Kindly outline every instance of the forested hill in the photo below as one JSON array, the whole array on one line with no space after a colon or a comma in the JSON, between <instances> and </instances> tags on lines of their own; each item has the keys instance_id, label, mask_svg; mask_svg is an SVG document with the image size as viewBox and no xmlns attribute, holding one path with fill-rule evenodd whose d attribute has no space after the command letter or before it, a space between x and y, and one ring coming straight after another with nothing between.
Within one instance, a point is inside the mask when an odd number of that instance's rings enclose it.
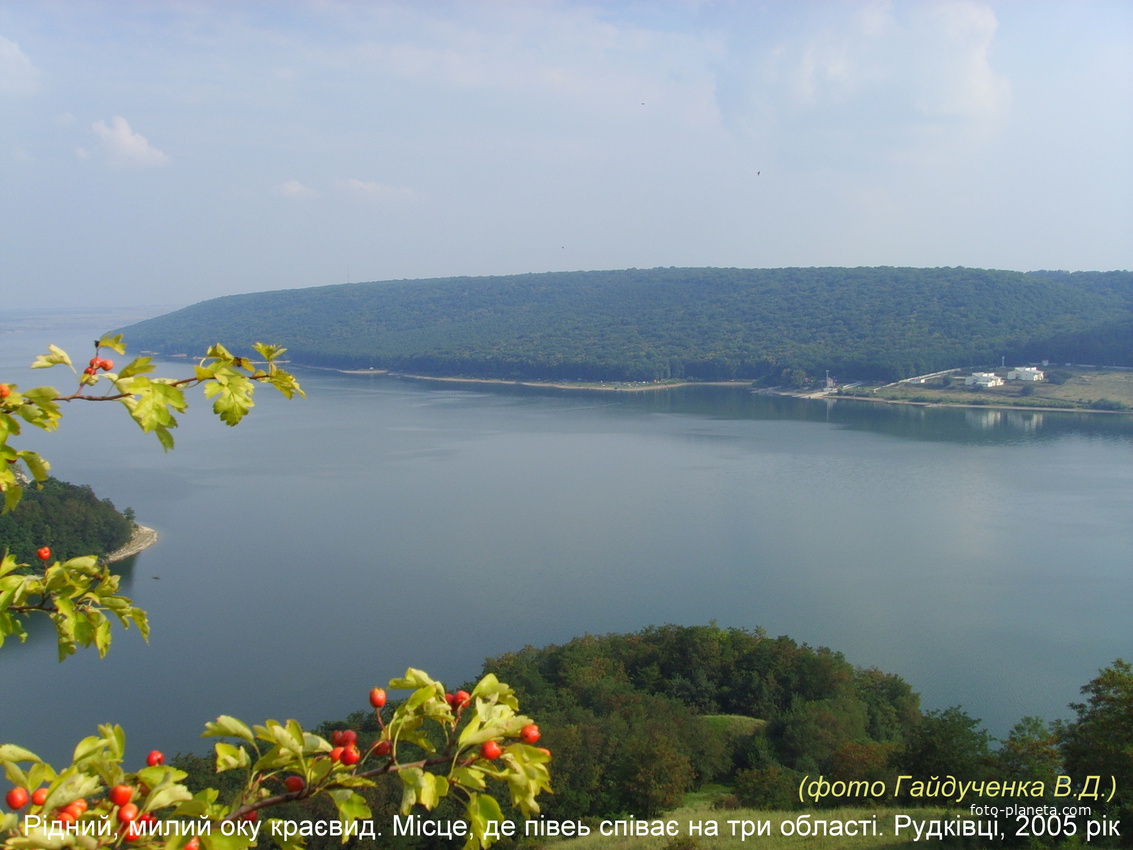
<instances>
[{"instance_id":1,"label":"forested hill","mask_svg":"<svg viewBox=\"0 0 1133 850\"><path fill-rule=\"evenodd\" d=\"M49 477L40 488L27 486L19 504L12 512L0 515L0 553L9 552L22 563L36 563L36 550L46 545L59 561L90 554L104 556L124 546L130 539L135 526L133 508L127 508L121 514L108 499L99 500L89 486L73 484Z\"/></svg>"},{"instance_id":2,"label":"forested hill","mask_svg":"<svg viewBox=\"0 0 1133 850\"><path fill-rule=\"evenodd\" d=\"M353 369L386 369L419 374L513 379L610 380L776 378L786 367L820 375L826 370L840 379L896 379L948 367L1028 360L1133 365L1129 331L1133 328L1133 272L1020 272L958 268L880 268L749 269L665 268L360 283L229 296L208 301L122 329L133 350L200 355L214 341L242 351L258 340L285 345L295 363Z\"/></svg>"}]
</instances>

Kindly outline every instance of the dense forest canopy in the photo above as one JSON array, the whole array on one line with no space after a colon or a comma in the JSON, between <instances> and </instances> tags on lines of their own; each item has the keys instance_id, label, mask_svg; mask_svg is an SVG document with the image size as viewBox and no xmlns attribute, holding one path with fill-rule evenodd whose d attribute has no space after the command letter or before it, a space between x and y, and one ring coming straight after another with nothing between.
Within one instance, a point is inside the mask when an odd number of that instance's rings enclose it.
<instances>
[{"instance_id":1,"label":"dense forest canopy","mask_svg":"<svg viewBox=\"0 0 1133 850\"><path fill-rule=\"evenodd\" d=\"M962 707L923 711L918 696L901 677L872 668L854 667L837 651L800 644L789 637L712 625L650 627L633 634L585 635L560 645L524 649L486 660L483 668L513 685L526 711L539 718L546 744L554 754L554 794L545 804L552 817L581 817L623 812L652 817L678 804L686 791L712 783L732 788L733 803L764 808L798 808L799 783L805 776L882 783L895 790L898 775L1028 783L1030 804L1053 801L1058 774L1069 771L1078 784L1090 773L1116 777L1121 789L1110 803L1112 812L1128 813L1133 751L1112 747L1112 741L1128 741L1128 725L1133 719L1133 668L1120 659L1081 689L1087 700L1071 705L1077 719L1050 724L1038 717L1024 717L998 745ZM895 796L887 804L956 804L945 795L932 799Z\"/></svg>"},{"instance_id":2,"label":"dense forest canopy","mask_svg":"<svg viewBox=\"0 0 1133 850\"><path fill-rule=\"evenodd\" d=\"M92 554L103 556L122 547L130 540L134 526L132 508L120 513L109 499L100 500L89 486L72 484L49 477L41 488L27 487L19 504L14 511L0 515L0 552L9 552L22 562L34 562L36 549L47 545L58 560Z\"/></svg>"},{"instance_id":3,"label":"dense forest canopy","mask_svg":"<svg viewBox=\"0 0 1133 850\"><path fill-rule=\"evenodd\" d=\"M879 268L752 269L666 268L361 283L230 296L207 301L123 329L132 345L166 354L199 354L219 338L245 349L258 339L286 344L294 363L350 369L388 369L416 374L540 380L612 380L778 378L786 368L821 375L826 370L841 379L895 379L951 367L1021 360L1133 365L1129 330L1133 321L1133 272L1021 272L959 268Z\"/></svg>"},{"instance_id":4,"label":"dense forest canopy","mask_svg":"<svg viewBox=\"0 0 1133 850\"><path fill-rule=\"evenodd\" d=\"M655 817L682 804L689 790L711 795L715 808L799 809L799 782L820 778L889 790L879 796L833 795L804 805L869 807L939 805L963 808L989 800L977 792L962 801L935 781L911 793L909 778L1022 784L1025 792L991 792L993 801L1042 805L1075 804L1075 798L1056 795L1059 774L1068 773L1077 791L1089 775L1113 776L1120 790L1112 800L1091 800L1093 816L1128 817L1133 754L1112 744L1126 739L1133 716L1133 667L1119 659L1082 688L1083 702L1070 705L1077 717L1052 724L1035 716L1022 718L998 743L961 707L924 711L919 697L900 676L853 666L837 651L799 643L788 637L712 624L698 626L658 625L627 634L583 635L558 646L528 647L485 660L482 673L493 673L513 686L524 712L537 719L542 735L538 743L552 752L553 793L540 800L543 816L560 820L622 816ZM375 788L362 791L378 819L388 822L398 810L402 782L383 776ZM360 747L370 747L382 730L373 712L359 712L320 727L324 737L343 727L356 730ZM191 756L177 766L211 777L211 764ZM280 814L294 819L311 818L316 811L309 806ZM431 817L460 817L459 812L444 803ZM898 776L907 777L899 792Z\"/></svg>"}]
</instances>

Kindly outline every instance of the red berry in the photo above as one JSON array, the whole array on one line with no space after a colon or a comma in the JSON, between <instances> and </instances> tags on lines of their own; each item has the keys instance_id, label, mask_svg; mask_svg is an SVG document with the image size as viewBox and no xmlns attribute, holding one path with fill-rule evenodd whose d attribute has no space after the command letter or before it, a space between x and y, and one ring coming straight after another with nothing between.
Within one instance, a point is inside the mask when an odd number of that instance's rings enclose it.
<instances>
[{"instance_id":1,"label":"red berry","mask_svg":"<svg viewBox=\"0 0 1133 850\"><path fill-rule=\"evenodd\" d=\"M375 743L372 749L373 754L378 757L383 757L390 754L392 747L391 742L386 738Z\"/></svg>"},{"instance_id":2,"label":"red berry","mask_svg":"<svg viewBox=\"0 0 1133 850\"><path fill-rule=\"evenodd\" d=\"M0 399L5 399L9 396L11 391L9 386L6 384L0 384Z\"/></svg>"},{"instance_id":3,"label":"red berry","mask_svg":"<svg viewBox=\"0 0 1133 850\"><path fill-rule=\"evenodd\" d=\"M119 807L116 817L120 823L130 823L137 820L139 813L138 806L131 801Z\"/></svg>"},{"instance_id":4,"label":"red berry","mask_svg":"<svg viewBox=\"0 0 1133 850\"><path fill-rule=\"evenodd\" d=\"M57 811L54 817L54 823L66 826L75 822L77 818L71 811L64 809Z\"/></svg>"},{"instance_id":5,"label":"red berry","mask_svg":"<svg viewBox=\"0 0 1133 850\"><path fill-rule=\"evenodd\" d=\"M298 776L288 776L284 781L284 785L288 792L295 793L301 791L305 788L306 784L303 778Z\"/></svg>"},{"instance_id":6,"label":"red berry","mask_svg":"<svg viewBox=\"0 0 1133 850\"><path fill-rule=\"evenodd\" d=\"M502 751L498 743L492 739L483 743L480 750L481 757L490 760L495 760L500 756Z\"/></svg>"},{"instance_id":7,"label":"red berry","mask_svg":"<svg viewBox=\"0 0 1133 850\"><path fill-rule=\"evenodd\" d=\"M114 366L114 361L105 359L100 361L100 366L102 370L107 371L111 370Z\"/></svg>"},{"instance_id":8,"label":"red berry","mask_svg":"<svg viewBox=\"0 0 1133 850\"><path fill-rule=\"evenodd\" d=\"M252 810L247 812L240 816L240 819L244 821L253 822L258 820L258 810Z\"/></svg>"},{"instance_id":9,"label":"red berry","mask_svg":"<svg viewBox=\"0 0 1133 850\"><path fill-rule=\"evenodd\" d=\"M341 761L344 749L342 746L337 746L332 749L330 753L330 757L333 762L337 763Z\"/></svg>"},{"instance_id":10,"label":"red berry","mask_svg":"<svg viewBox=\"0 0 1133 850\"><path fill-rule=\"evenodd\" d=\"M552 755L550 750L546 748L538 748L538 751L545 755L549 761Z\"/></svg>"},{"instance_id":11,"label":"red berry","mask_svg":"<svg viewBox=\"0 0 1133 850\"><path fill-rule=\"evenodd\" d=\"M97 374L97 369L94 367L88 367L83 370L83 374L89 376L93 376Z\"/></svg>"},{"instance_id":12,"label":"red berry","mask_svg":"<svg viewBox=\"0 0 1133 850\"><path fill-rule=\"evenodd\" d=\"M335 730L331 732L330 741L333 747L339 747L343 746L343 730Z\"/></svg>"},{"instance_id":13,"label":"red berry","mask_svg":"<svg viewBox=\"0 0 1133 850\"><path fill-rule=\"evenodd\" d=\"M451 708L456 708L455 699L455 695L451 692L445 694L445 700Z\"/></svg>"},{"instance_id":14,"label":"red berry","mask_svg":"<svg viewBox=\"0 0 1133 850\"><path fill-rule=\"evenodd\" d=\"M127 842L134 842L141 838L143 834L140 823L133 821L125 825L125 838Z\"/></svg>"},{"instance_id":15,"label":"red berry","mask_svg":"<svg viewBox=\"0 0 1133 850\"><path fill-rule=\"evenodd\" d=\"M85 799L79 798L61 809L62 813L69 813L76 821L87 809L87 805Z\"/></svg>"},{"instance_id":16,"label":"red berry","mask_svg":"<svg viewBox=\"0 0 1133 850\"><path fill-rule=\"evenodd\" d=\"M52 554L51 550L48 546L44 546L37 549L36 554L40 560L45 561L51 558Z\"/></svg>"},{"instance_id":17,"label":"red berry","mask_svg":"<svg viewBox=\"0 0 1133 850\"><path fill-rule=\"evenodd\" d=\"M353 743L343 748L340 759L342 764L349 766L356 764L361 759L361 754L359 750Z\"/></svg>"},{"instance_id":18,"label":"red berry","mask_svg":"<svg viewBox=\"0 0 1133 850\"><path fill-rule=\"evenodd\" d=\"M148 754L146 761L148 766L159 766L164 764L164 755L160 751L154 750Z\"/></svg>"},{"instance_id":19,"label":"red berry","mask_svg":"<svg viewBox=\"0 0 1133 850\"><path fill-rule=\"evenodd\" d=\"M356 744L357 740L357 733L351 729L347 729L342 731L340 744L345 747L348 747Z\"/></svg>"},{"instance_id":20,"label":"red berry","mask_svg":"<svg viewBox=\"0 0 1133 850\"><path fill-rule=\"evenodd\" d=\"M520 733L520 738L525 744L532 745L538 741L541 736L539 728L535 723L524 725Z\"/></svg>"},{"instance_id":21,"label":"red berry","mask_svg":"<svg viewBox=\"0 0 1133 850\"><path fill-rule=\"evenodd\" d=\"M199 850L200 846L200 840L198 836L193 836L185 846L182 850Z\"/></svg>"},{"instance_id":22,"label":"red berry","mask_svg":"<svg viewBox=\"0 0 1133 850\"><path fill-rule=\"evenodd\" d=\"M471 698L469 693L463 690L459 690L454 695L454 699L455 707L459 708L468 704Z\"/></svg>"},{"instance_id":23,"label":"red berry","mask_svg":"<svg viewBox=\"0 0 1133 850\"><path fill-rule=\"evenodd\" d=\"M135 790L130 785L120 784L115 786L109 791L108 798L113 805L118 806L122 806L131 801Z\"/></svg>"},{"instance_id":24,"label":"red berry","mask_svg":"<svg viewBox=\"0 0 1133 850\"><path fill-rule=\"evenodd\" d=\"M383 707L386 703L387 698L385 690L378 687L376 687L370 690L369 700L372 707L379 709Z\"/></svg>"},{"instance_id":25,"label":"red berry","mask_svg":"<svg viewBox=\"0 0 1133 850\"><path fill-rule=\"evenodd\" d=\"M5 799L8 807L14 811L22 808L27 804L30 797L26 789L19 787L13 787L7 794Z\"/></svg>"},{"instance_id":26,"label":"red berry","mask_svg":"<svg viewBox=\"0 0 1133 850\"><path fill-rule=\"evenodd\" d=\"M48 789L45 787L41 787L32 793L31 798L32 803L37 806L42 806L45 802L48 796Z\"/></svg>"}]
</instances>

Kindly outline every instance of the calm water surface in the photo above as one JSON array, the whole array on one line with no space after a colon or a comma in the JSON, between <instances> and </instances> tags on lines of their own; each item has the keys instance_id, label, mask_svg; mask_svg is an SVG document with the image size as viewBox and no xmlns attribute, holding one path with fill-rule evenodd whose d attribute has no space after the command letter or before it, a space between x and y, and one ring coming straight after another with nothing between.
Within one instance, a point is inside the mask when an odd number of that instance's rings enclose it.
<instances>
[{"instance_id":1,"label":"calm water surface","mask_svg":"<svg viewBox=\"0 0 1133 850\"><path fill-rule=\"evenodd\" d=\"M206 720L227 712L249 721L295 716L308 725L365 707L367 690L413 665L454 683L475 677L485 657L521 647L668 622L758 628L841 650L852 663L902 674L934 709L960 703L999 736L1024 714L1058 718L1100 666L1133 654L1133 417L900 407L848 402L802 402L710 387L651 393L550 393L414 383L379 377L300 372L309 398L290 403L261 391L254 414L235 430L213 421L197 395L168 455L109 405L72 410L58 435L27 435L63 479L85 483L161 532L161 541L126 567L126 593L151 614L152 642L118 630L106 660L88 652L57 665L49 628L0 652L0 737L59 760L99 722L122 722L134 753L209 749L197 736ZM65 383L63 373L22 371L50 339L88 358L89 329L54 330L0 334L0 367L21 383Z\"/></svg>"}]
</instances>

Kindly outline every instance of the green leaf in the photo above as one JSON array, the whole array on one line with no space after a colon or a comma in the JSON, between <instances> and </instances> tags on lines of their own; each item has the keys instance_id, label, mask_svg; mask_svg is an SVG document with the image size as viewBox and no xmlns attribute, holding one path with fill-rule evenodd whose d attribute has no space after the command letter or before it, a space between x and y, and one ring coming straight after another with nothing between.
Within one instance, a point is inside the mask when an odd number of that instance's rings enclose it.
<instances>
[{"instance_id":1,"label":"green leaf","mask_svg":"<svg viewBox=\"0 0 1133 850\"><path fill-rule=\"evenodd\" d=\"M173 812L174 817L183 817L194 818L212 815L219 793L216 788L205 788L187 801L180 804Z\"/></svg>"},{"instance_id":2,"label":"green leaf","mask_svg":"<svg viewBox=\"0 0 1133 850\"><path fill-rule=\"evenodd\" d=\"M346 827L358 819L370 819L372 814L364 799L359 795L347 789L333 789L329 793L336 806L340 818ZM344 843L348 837L345 833L343 837Z\"/></svg>"},{"instance_id":3,"label":"green leaf","mask_svg":"<svg viewBox=\"0 0 1133 850\"><path fill-rule=\"evenodd\" d=\"M226 715L221 715L214 721L208 722L202 737L236 737L253 744L254 738L251 730L245 723L234 717Z\"/></svg>"},{"instance_id":4,"label":"green leaf","mask_svg":"<svg viewBox=\"0 0 1133 850\"><path fill-rule=\"evenodd\" d=\"M64 771L60 776L58 781L50 789L44 804L45 811L66 805L82 797L86 797L94 794L103 788L100 777L83 773Z\"/></svg>"},{"instance_id":5,"label":"green leaf","mask_svg":"<svg viewBox=\"0 0 1133 850\"><path fill-rule=\"evenodd\" d=\"M27 749L11 744L0 745L0 762L9 762L30 761L38 763L42 763L42 759Z\"/></svg>"},{"instance_id":6,"label":"green leaf","mask_svg":"<svg viewBox=\"0 0 1133 850\"><path fill-rule=\"evenodd\" d=\"M470 695L474 698L479 697L490 702L499 702L509 706L514 710L518 710L518 702L514 695L514 690L507 685L500 682L494 674L488 673L478 682Z\"/></svg>"},{"instance_id":7,"label":"green leaf","mask_svg":"<svg viewBox=\"0 0 1133 850\"><path fill-rule=\"evenodd\" d=\"M302 389L297 380L291 374L278 370L267 377L267 380L270 384L288 399L293 398L296 394L305 398L305 393Z\"/></svg>"},{"instance_id":8,"label":"green leaf","mask_svg":"<svg viewBox=\"0 0 1133 850\"><path fill-rule=\"evenodd\" d=\"M495 798L487 794L472 794L465 809L470 823L472 835L469 844L476 846L472 841L478 841L480 846L489 847L495 840L489 836L487 828L490 822L498 823L504 819L502 811Z\"/></svg>"},{"instance_id":9,"label":"green leaf","mask_svg":"<svg viewBox=\"0 0 1133 850\"><path fill-rule=\"evenodd\" d=\"M79 762L97 753L105 748L107 744L105 737L95 736L88 736L78 743L73 753L72 762Z\"/></svg>"},{"instance_id":10,"label":"green leaf","mask_svg":"<svg viewBox=\"0 0 1133 850\"><path fill-rule=\"evenodd\" d=\"M208 850L243 850L256 842L249 836L238 833L230 835L225 835L218 826L202 837L202 845Z\"/></svg>"},{"instance_id":11,"label":"green leaf","mask_svg":"<svg viewBox=\"0 0 1133 850\"><path fill-rule=\"evenodd\" d=\"M25 773L16 762L10 761L3 761L4 773L10 783L15 786L22 786L26 788L31 785Z\"/></svg>"},{"instance_id":12,"label":"green leaf","mask_svg":"<svg viewBox=\"0 0 1133 850\"><path fill-rule=\"evenodd\" d=\"M22 487L12 484L4 487L4 502L3 513L9 513L17 507L22 497Z\"/></svg>"},{"instance_id":13,"label":"green leaf","mask_svg":"<svg viewBox=\"0 0 1133 850\"><path fill-rule=\"evenodd\" d=\"M151 811L161 809L177 803L183 803L191 800L193 796L187 787L179 783L169 782L151 791L145 802L145 809Z\"/></svg>"},{"instance_id":14,"label":"green leaf","mask_svg":"<svg viewBox=\"0 0 1133 850\"><path fill-rule=\"evenodd\" d=\"M149 373L156 369L152 364L152 358L147 356L135 358L118 372L118 377L119 381L137 375Z\"/></svg>"},{"instance_id":15,"label":"green leaf","mask_svg":"<svg viewBox=\"0 0 1133 850\"><path fill-rule=\"evenodd\" d=\"M482 771L471 767L458 767L451 773L451 780L453 784L476 790L484 790L486 787L486 782Z\"/></svg>"},{"instance_id":16,"label":"green leaf","mask_svg":"<svg viewBox=\"0 0 1133 850\"><path fill-rule=\"evenodd\" d=\"M238 424L254 405L253 398L254 382L234 372L227 374L218 374L215 381L206 385L204 392L206 397L216 397L212 408L224 423L232 426Z\"/></svg>"},{"instance_id":17,"label":"green leaf","mask_svg":"<svg viewBox=\"0 0 1133 850\"><path fill-rule=\"evenodd\" d=\"M66 352L54 345L48 345L49 353L38 356L31 366L32 369L49 368L60 364L72 366L72 362Z\"/></svg>"},{"instance_id":18,"label":"green leaf","mask_svg":"<svg viewBox=\"0 0 1133 850\"><path fill-rule=\"evenodd\" d=\"M421 805L430 811L437 806L442 798L448 794L449 786L448 780L444 776L425 772L419 768L414 767L399 771L403 784L403 794L400 811L402 815L407 815L415 804Z\"/></svg>"},{"instance_id":19,"label":"green leaf","mask_svg":"<svg viewBox=\"0 0 1133 850\"><path fill-rule=\"evenodd\" d=\"M120 355L125 355L126 347L123 342L123 334L118 334L111 336L103 336L97 343L97 348L109 348Z\"/></svg>"},{"instance_id":20,"label":"green leaf","mask_svg":"<svg viewBox=\"0 0 1133 850\"><path fill-rule=\"evenodd\" d=\"M403 678L390 680L389 684L389 688L394 690L407 689L417 689L432 686L436 683L425 672L415 668L408 668Z\"/></svg>"},{"instance_id":21,"label":"green leaf","mask_svg":"<svg viewBox=\"0 0 1133 850\"><path fill-rule=\"evenodd\" d=\"M295 834L288 835L282 826L284 820L276 818L271 818L265 821L268 826L262 832L271 836L273 841L280 850L303 850L305 844L302 836ZM280 827L275 825L280 823Z\"/></svg>"},{"instance_id":22,"label":"green leaf","mask_svg":"<svg viewBox=\"0 0 1133 850\"><path fill-rule=\"evenodd\" d=\"M94 643L100 658L105 658L111 642L111 629L109 620L104 616L96 612L92 612L88 615L88 619L94 622Z\"/></svg>"},{"instance_id":23,"label":"green leaf","mask_svg":"<svg viewBox=\"0 0 1133 850\"><path fill-rule=\"evenodd\" d=\"M216 759L216 771L219 773L234 769L245 768L251 764L248 752L245 748L218 741L215 745Z\"/></svg>"},{"instance_id":24,"label":"green leaf","mask_svg":"<svg viewBox=\"0 0 1133 850\"><path fill-rule=\"evenodd\" d=\"M257 341L253 346L254 350L261 355L265 361L270 362L280 357L286 352L286 348L281 347L276 345L266 344Z\"/></svg>"},{"instance_id":25,"label":"green leaf","mask_svg":"<svg viewBox=\"0 0 1133 850\"><path fill-rule=\"evenodd\" d=\"M103 724L98 727L100 733L107 744L109 757L117 761L121 759L125 752L125 746L126 742L125 733L122 727L116 724Z\"/></svg>"},{"instance_id":26,"label":"green leaf","mask_svg":"<svg viewBox=\"0 0 1133 850\"><path fill-rule=\"evenodd\" d=\"M30 451L20 451L18 454L19 459L23 461L35 480L41 482L46 480L49 474L50 468L50 464L36 452Z\"/></svg>"},{"instance_id":27,"label":"green leaf","mask_svg":"<svg viewBox=\"0 0 1133 850\"><path fill-rule=\"evenodd\" d=\"M258 773L264 771L275 770L290 766L295 760L293 754L279 746L275 746L257 760L252 767L253 771Z\"/></svg>"}]
</instances>

